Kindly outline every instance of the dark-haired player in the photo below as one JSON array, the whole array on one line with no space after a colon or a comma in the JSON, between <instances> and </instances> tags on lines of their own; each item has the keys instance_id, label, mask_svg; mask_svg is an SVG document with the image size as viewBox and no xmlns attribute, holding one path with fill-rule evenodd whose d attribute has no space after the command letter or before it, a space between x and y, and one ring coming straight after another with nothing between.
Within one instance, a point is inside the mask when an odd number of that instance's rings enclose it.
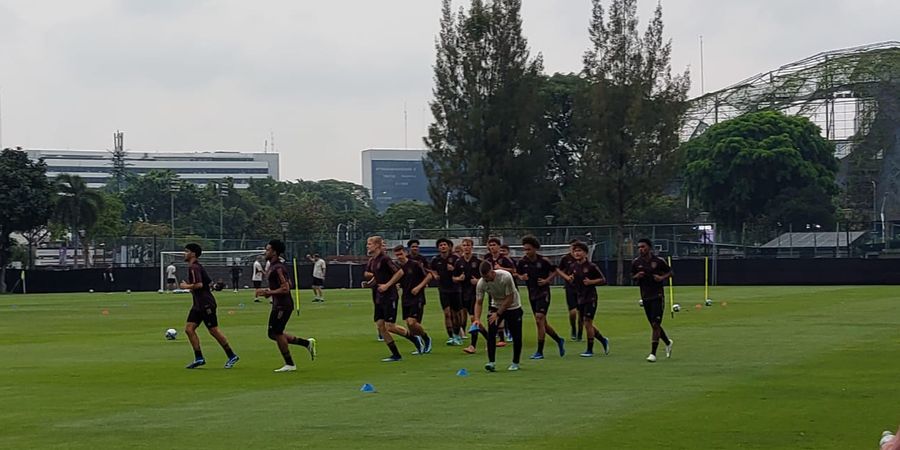
<instances>
[{"instance_id":1,"label":"dark-haired player","mask_svg":"<svg viewBox=\"0 0 900 450\"><path fill-rule=\"evenodd\" d=\"M565 280L564 287L567 305L569 312L569 318L571 333L571 339L574 341L581 341L583 334L583 322L579 316L578 311L577 289L569 280L572 274L572 267L575 262L573 254L574 244L580 241L574 239L569 242L569 252L562 257L557 268L557 273Z\"/></svg>"},{"instance_id":2,"label":"dark-haired player","mask_svg":"<svg viewBox=\"0 0 900 450\"><path fill-rule=\"evenodd\" d=\"M651 354L646 358L648 362L656 362L656 354L660 338L665 344L666 358L671 356L673 342L667 335L661 325L662 321L665 301L664 296L664 282L673 275L671 269L665 260L652 253L652 242L645 238L638 241L639 256L632 261L632 277L639 285L644 310L652 329L651 344Z\"/></svg>"},{"instance_id":3,"label":"dark-haired player","mask_svg":"<svg viewBox=\"0 0 900 450\"><path fill-rule=\"evenodd\" d=\"M576 286L579 312L582 318L587 335L587 350L579 355L585 357L593 357L593 346L595 338L599 339L604 349L605 354L609 354L609 340L601 334L599 330L594 326L594 319L596 312L598 299L596 286L606 284L605 277L597 266L587 259L588 246L582 242L578 242L573 245L573 254L576 260L572 268L572 275L566 275L567 281Z\"/></svg>"},{"instance_id":4,"label":"dark-haired player","mask_svg":"<svg viewBox=\"0 0 900 450\"><path fill-rule=\"evenodd\" d=\"M421 324L426 302L425 290L433 276L419 263L410 259L401 244L393 248L393 252L399 264L403 274L399 283L402 289L402 309L403 317L408 327L409 332L416 336L421 337L423 342L421 353L430 353L432 348L432 340Z\"/></svg>"},{"instance_id":5,"label":"dark-haired player","mask_svg":"<svg viewBox=\"0 0 900 450\"><path fill-rule=\"evenodd\" d=\"M395 324L399 297L397 284L404 275L403 270L398 268L385 252L385 245L381 236L372 236L367 239L367 252L370 256L364 275L368 281L364 284L373 289L374 315L374 320L379 333L391 352L390 356L382 359L382 362L393 362L402 360L401 355L390 333L401 336L411 341L420 354L423 350L423 343L406 329Z\"/></svg>"},{"instance_id":6,"label":"dark-haired player","mask_svg":"<svg viewBox=\"0 0 900 450\"><path fill-rule=\"evenodd\" d=\"M202 253L201 247L195 243L190 243L184 247L184 259L188 264L188 279L180 283L180 288L191 291L193 301L191 309L188 315L185 327L185 332L194 351L195 359L185 368L192 369L205 365L205 363L196 329L201 322L206 326L210 334L214 337L224 350L228 359L224 367L228 369L233 367L239 358L232 350L224 334L219 330L216 312L217 304L211 290L212 280L198 260Z\"/></svg>"},{"instance_id":7,"label":"dark-haired player","mask_svg":"<svg viewBox=\"0 0 900 450\"><path fill-rule=\"evenodd\" d=\"M439 254L432 259L430 267L433 276L438 280L440 301L444 314L445 325L448 337L446 345L462 345L462 340L459 334L459 330L464 324L458 323L462 306L460 283L464 277L458 256L452 253L453 242L446 238L437 239Z\"/></svg>"},{"instance_id":8,"label":"dark-haired player","mask_svg":"<svg viewBox=\"0 0 900 450\"><path fill-rule=\"evenodd\" d=\"M517 277L526 283L530 303L536 324L538 345L537 350L529 359L544 359L543 351L545 342L545 336L548 335L557 343L560 356L565 356L565 341L559 336L548 322L546 316L548 312L551 299L550 284L556 275L556 268L548 259L537 253L541 243L533 236L526 236L521 240L525 254L517 263Z\"/></svg>"},{"instance_id":9,"label":"dark-haired player","mask_svg":"<svg viewBox=\"0 0 900 450\"><path fill-rule=\"evenodd\" d=\"M489 262L483 261L479 268L482 277L478 282L476 288L475 318L476 324L480 322L483 300L486 293L490 296L490 305L488 317L488 362L485 366L486 371L495 372L496 342L496 335L500 321L505 319L509 331L513 338L513 353L512 364L508 367L508 371L518 371L522 347L522 320L523 314L519 294L512 274L502 269L494 269Z\"/></svg>"},{"instance_id":10,"label":"dark-haired player","mask_svg":"<svg viewBox=\"0 0 900 450\"><path fill-rule=\"evenodd\" d=\"M407 248L409 249L409 253L408 257L412 260L420 263L427 271L429 267L429 260L424 256L420 252L420 244L419 240L415 239L410 239L407 243Z\"/></svg>"},{"instance_id":11,"label":"dark-haired player","mask_svg":"<svg viewBox=\"0 0 900 450\"><path fill-rule=\"evenodd\" d=\"M487 330L479 323L475 320L474 309L477 282L480 278L480 265L482 261L478 257L473 254L474 241L469 238L465 238L461 241L462 255L460 261L463 272L463 278L461 282L462 297L461 324L465 325L467 321L466 315L471 316L472 324L468 331L471 336L471 344L462 350L466 353L471 354L476 353L479 334L487 338Z\"/></svg>"}]
</instances>

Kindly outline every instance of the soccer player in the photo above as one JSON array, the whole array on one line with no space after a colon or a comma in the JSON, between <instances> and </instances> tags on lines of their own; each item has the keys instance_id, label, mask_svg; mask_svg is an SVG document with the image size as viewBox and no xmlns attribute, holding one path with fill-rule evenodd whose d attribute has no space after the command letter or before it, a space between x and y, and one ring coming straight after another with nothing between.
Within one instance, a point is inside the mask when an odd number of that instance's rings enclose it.
<instances>
[{"instance_id":1,"label":"soccer player","mask_svg":"<svg viewBox=\"0 0 900 450\"><path fill-rule=\"evenodd\" d=\"M462 305L460 323L464 325L467 323L466 315L471 316L472 322L472 326L468 331L472 337L470 345L462 350L466 353L471 354L476 353L478 337L479 333L487 339L487 331L481 324L476 321L474 313L475 295L477 282L480 278L480 264L483 261L473 254L473 250L474 240L466 238L461 241L462 252L463 254L460 261L463 269L463 280L461 281L462 301Z\"/></svg>"},{"instance_id":2,"label":"soccer player","mask_svg":"<svg viewBox=\"0 0 900 450\"><path fill-rule=\"evenodd\" d=\"M379 333L391 352L390 356L382 359L382 362L394 362L403 360L390 333L394 333L411 341L420 354L423 350L423 343L406 329L395 324L397 312L398 294L396 285L404 275L403 270L398 268L394 262L385 254L383 239L379 236L372 236L367 239L367 252L371 256L363 276L368 280L364 286L373 288L374 320Z\"/></svg>"},{"instance_id":3,"label":"soccer player","mask_svg":"<svg viewBox=\"0 0 900 450\"><path fill-rule=\"evenodd\" d=\"M254 288L254 292L260 289L262 285L263 276L265 272L262 265L263 256L258 256L255 261L253 265L252 283ZM254 302L260 302L260 297L257 295L255 295Z\"/></svg>"},{"instance_id":4,"label":"soccer player","mask_svg":"<svg viewBox=\"0 0 900 450\"><path fill-rule=\"evenodd\" d=\"M518 278L526 283L529 296L529 300L536 324L538 345L537 350L529 359L544 359L543 351L545 342L545 336L549 335L557 344L560 356L565 356L565 341L559 336L548 322L546 317L551 301L550 283L556 275L556 267L548 260L536 251L541 247L538 239L533 236L526 236L522 240L525 256L519 259L517 266Z\"/></svg>"},{"instance_id":5,"label":"soccer player","mask_svg":"<svg viewBox=\"0 0 900 450\"><path fill-rule=\"evenodd\" d=\"M407 246L409 250L409 259L419 262L427 271L430 264L427 258L420 253L420 241L416 239L412 239L407 242Z\"/></svg>"},{"instance_id":6,"label":"soccer player","mask_svg":"<svg viewBox=\"0 0 900 450\"><path fill-rule=\"evenodd\" d=\"M285 245L281 240L273 239L267 245L265 251L266 259L271 263L267 274L268 288L257 290L256 295L273 299L268 324L268 337L275 342L284 360L284 366L273 372L289 372L296 371L296 367L290 352L289 344L298 345L304 347L308 350L311 360L315 359L317 352L315 338L306 339L290 335L284 332L287 323L291 317L294 307L294 303L291 293L291 282L288 275L288 271L281 258L285 251Z\"/></svg>"},{"instance_id":7,"label":"soccer player","mask_svg":"<svg viewBox=\"0 0 900 450\"><path fill-rule=\"evenodd\" d=\"M660 338L665 344L666 358L671 357L672 341L661 326L665 301L664 296L664 282L672 276L672 271L666 261L652 252L652 243L649 239L643 238L638 241L639 256L632 261L632 277L639 285L644 310L652 329L651 344L651 352L647 358L647 362L656 362L656 355Z\"/></svg>"},{"instance_id":8,"label":"soccer player","mask_svg":"<svg viewBox=\"0 0 900 450\"><path fill-rule=\"evenodd\" d=\"M239 289L239 283L240 277L242 273L242 269L239 266L237 261L233 261L230 273L231 271L231 277L233 292L237 293Z\"/></svg>"},{"instance_id":9,"label":"soccer player","mask_svg":"<svg viewBox=\"0 0 900 450\"><path fill-rule=\"evenodd\" d=\"M185 367L189 369L193 369L207 364L202 353L199 338L195 329L202 323L206 326L209 332L217 341L225 352L228 359L224 367L228 369L232 368L240 358L234 353L223 333L219 330L216 313L217 303L210 289L212 280L198 260L202 253L201 247L195 243L191 243L185 246L184 259L188 264L188 275L187 280L180 283L180 289L190 290L193 302L186 321L185 332L194 351L195 357L194 361Z\"/></svg>"},{"instance_id":10,"label":"soccer player","mask_svg":"<svg viewBox=\"0 0 900 450\"><path fill-rule=\"evenodd\" d=\"M174 262L166 267L166 288L170 291L174 290L177 286L177 281L176 272L177 270L174 264Z\"/></svg>"},{"instance_id":11,"label":"soccer player","mask_svg":"<svg viewBox=\"0 0 900 450\"><path fill-rule=\"evenodd\" d=\"M490 262L484 260L479 267L481 277L476 286L475 319L476 323L480 323L483 300L486 292L490 297L490 305L488 317L488 335L487 339L488 351L488 362L485 366L486 371L495 372L496 336L500 321L505 320L509 331L513 338L513 355L512 364L508 367L509 371L518 371L522 347L522 320L523 314L519 294L512 273L502 269L494 269Z\"/></svg>"},{"instance_id":12,"label":"soccer player","mask_svg":"<svg viewBox=\"0 0 900 450\"><path fill-rule=\"evenodd\" d=\"M325 260L321 258L319 254L315 254L309 259L314 263L312 276L313 276L312 288L314 292L314 297L313 302L321 303L325 301L323 293L324 283L327 267Z\"/></svg>"},{"instance_id":13,"label":"soccer player","mask_svg":"<svg viewBox=\"0 0 900 450\"><path fill-rule=\"evenodd\" d=\"M509 252L509 247L503 245L499 238L491 237L488 241L488 247L489 253L485 255L484 260L490 262L495 269L503 269L514 275L516 274L515 262L508 256ZM498 346L503 347L512 339L505 331L505 325L502 321L498 328L498 335L500 339ZM503 254L504 250L503 247L506 247L505 251L506 255Z\"/></svg>"},{"instance_id":14,"label":"soccer player","mask_svg":"<svg viewBox=\"0 0 900 450\"><path fill-rule=\"evenodd\" d=\"M574 341L581 341L583 334L583 322L578 314L577 288L570 281L565 281L564 286L566 297L567 306L569 311L569 318L571 333L571 339ZM572 274L572 265L576 262L573 254L574 244L580 241L574 239L569 242L569 253L562 257L556 271L564 280L568 280Z\"/></svg>"},{"instance_id":15,"label":"soccer player","mask_svg":"<svg viewBox=\"0 0 900 450\"><path fill-rule=\"evenodd\" d=\"M439 282L439 293L441 306L443 311L446 330L448 336L447 345L463 345L459 332L460 328L465 325L459 323L459 311L462 307L462 301L460 283L464 277L459 257L451 253L453 242L446 238L439 238L436 243L440 254L432 259L430 266L432 274Z\"/></svg>"},{"instance_id":16,"label":"soccer player","mask_svg":"<svg viewBox=\"0 0 900 450\"><path fill-rule=\"evenodd\" d=\"M425 289L433 277L419 262L410 260L403 245L399 245L393 248L394 255L397 259L403 274L400 283L402 290L402 308L403 318L406 322L408 329L413 335L421 337L423 342L422 353L430 353L432 348L432 342L431 338L424 329L421 324L426 302Z\"/></svg>"},{"instance_id":17,"label":"soccer player","mask_svg":"<svg viewBox=\"0 0 900 450\"><path fill-rule=\"evenodd\" d=\"M587 335L587 350L579 355L585 357L593 357L594 338L599 339L604 349L605 354L609 354L609 339L603 336L593 323L596 312L598 300L596 286L606 284L606 280L599 268L587 258L588 247L584 242L578 242L573 245L573 255L576 261L572 267L572 275L565 275L566 281L576 286L578 302L578 307Z\"/></svg>"}]
</instances>

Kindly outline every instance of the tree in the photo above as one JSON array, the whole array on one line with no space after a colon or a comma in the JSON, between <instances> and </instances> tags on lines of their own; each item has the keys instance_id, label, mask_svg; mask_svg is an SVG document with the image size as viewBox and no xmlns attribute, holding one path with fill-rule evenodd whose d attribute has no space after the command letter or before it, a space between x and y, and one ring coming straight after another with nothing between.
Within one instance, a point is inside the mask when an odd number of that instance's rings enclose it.
<instances>
[{"instance_id":1,"label":"tree","mask_svg":"<svg viewBox=\"0 0 900 450\"><path fill-rule=\"evenodd\" d=\"M834 180L839 166L834 156L834 146L822 137L820 129L806 118L785 115L774 111L762 111L749 114L711 126L705 133L684 145L685 159L685 187L718 221L732 228L740 228L745 222L765 216L773 223L792 224L797 227L810 223L829 225L833 222L835 208L833 199L838 190Z\"/></svg>"},{"instance_id":2,"label":"tree","mask_svg":"<svg viewBox=\"0 0 900 450\"><path fill-rule=\"evenodd\" d=\"M637 0L613 0L605 20L601 0L592 0L592 13L589 29L591 45L584 55L584 76L590 84L588 95L578 114L583 123L586 143L584 152L579 160L578 181L573 187L571 197L578 200L573 205L595 219L612 221L617 227L616 240L618 285L623 283L623 252L625 223L633 218L629 215L662 191L674 171L682 116L686 108L686 97L689 86L688 72L673 77L670 65L671 41L664 41L661 4L657 6L654 16L642 38L638 33Z\"/></svg>"},{"instance_id":3,"label":"tree","mask_svg":"<svg viewBox=\"0 0 900 450\"><path fill-rule=\"evenodd\" d=\"M87 236L91 238L100 237L118 237L124 234L125 226L123 222L123 218L125 210L124 204L118 195L109 193L101 192L103 206L98 215L97 220L92 226L87 229Z\"/></svg>"},{"instance_id":4,"label":"tree","mask_svg":"<svg viewBox=\"0 0 900 450\"><path fill-rule=\"evenodd\" d=\"M42 161L30 161L25 153L19 150L5 149L0 154L0 225L0 293L6 293L5 270L8 264L12 245L10 236L13 232L30 230L48 222L51 212L53 188L46 176L46 164Z\"/></svg>"},{"instance_id":5,"label":"tree","mask_svg":"<svg viewBox=\"0 0 900 450\"><path fill-rule=\"evenodd\" d=\"M88 257L89 247L86 232L96 224L104 207L104 198L100 192L89 188L83 179L79 175L63 174L57 176L55 183L58 191L58 198L56 202L56 214L60 221L68 227L72 236L78 236L82 247L85 267L89 267L91 263ZM77 256L74 264L77 268Z\"/></svg>"},{"instance_id":6,"label":"tree","mask_svg":"<svg viewBox=\"0 0 900 450\"><path fill-rule=\"evenodd\" d=\"M417 201L403 201L390 205L381 216L381 228L385 230L407 230L409 227L408 219L415 219L414 227L419 228L440 228L443 224L442 217L434 211L433 207L427 204Z\"/></svg>"},{"instance_id":7,"label":"tree","mask_svg":"<svg viewBox=\"0 0 900 450\"><path fill-rule=\"evenodd\" d=\"M475 223L483 225L487 234L493 225L515 220L534 197L533 192L541 189L546 156L534 134L540 111L537 93L542 69L542 57L531 57L527 42L522 33L521 0L472 0L467 13L462 8L454 18L450 0L444 0L436 49L432 111L434 122L430 125L425 143L430 150L423 163L429 182L429 192L437 209L444 209L448 196L455 216L471 218Z\"/></svg>"}]
</instances>

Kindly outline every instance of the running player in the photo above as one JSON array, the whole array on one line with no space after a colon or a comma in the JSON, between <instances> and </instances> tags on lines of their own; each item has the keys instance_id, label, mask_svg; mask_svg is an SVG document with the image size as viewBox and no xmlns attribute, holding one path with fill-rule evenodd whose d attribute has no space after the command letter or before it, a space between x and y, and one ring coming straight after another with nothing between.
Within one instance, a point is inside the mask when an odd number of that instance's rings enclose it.
<instances>
[{"instance_id":1,"label":"running player","mask_svg":"<svg viewBox=\"0 0 900 450\"><path fill-rule=\"evenodd\" d=\"M668 337L661 325L665 301L664 296L664 282L673 275L671 269L665 260L652 253L652 242L645 238L638 241L639 256L632 261L632 277L639 285L643 307L652 330L651 343L651 353L647 358L647 362L656 362L656 355L660 338L665 344L666 358L671 357L673 341Z\"/></svg>"},{"instance_id":2,"label":"running player","mask_svg":"<svg viewBox=\"0 0 900 450\"><path fill-rule=\"evenodd\" d=\"M461 281L462 299L461 319L460 323L464 325L467 323L466 313L471 316L472 324L468 331L471 336L471 344L462 350L466 353L471 354L476 353L479 333L486 338L487 336L487 330L479 323L475 320L474 310L476 287L477 283L480 278L480 264L483 261L473 254L473 249L474 241L469 238L464 238L461 243L462 251L461 263L463 268L463 280Z\"/></svg>"},{"instance_id":3,"label":"running player","mask_svg":"<svg viewBox=\"0 0 900 450\"><path fill-rule=\"evenodd\" d=\"M185 246L184 259L188 264L188 280L180 282L180 288L191 291L193 302L192 307L188 315L185 327L185 332L194 351L195 360L185 367L191 370L206 364L201 348L196 329L201 322L206 326L209 332L217 341L225 352L228 359L224 366L227 370L233 367L239 358L232 350L224 334L219 330L216 312L217 304L210 287L212 281L198 259L202 253L202 249L197 243L191 243Z\"/></svg>"},{"instance_id":4,"label":"running player","mask_svg":"<svg viewBox=\"0 0 900 450\"><path fill-rule=\"evenodd\" d=\"M258 256L254 262L253 267L252 282L254 289L254 293L262 287L262 282L265 272L263 268L262 262L264 258L262 256ZM257 295L255 295L254 302L260 302L260 297Z\"/></svg>"},{"instance_id":5,"label":"running player","mask_svg":"<svg viewBox=\"0 0 900 450\"><path fill-rule=\"evenodd\" d=\"M578 314L578 309L577 288L570 281L565 281L564 286L567 305L569 312L569 318L571 333L571 339L574 341L581 341L583 334L583 322ZM561 258L557 271L561 278L568 280L572 274L572 265L576 262L573 253L574 244L580 241L574 239L569 242L569 252Z\"/></svg>"},{"instance_id":6,"label":"running player","mask_svg":"<svg viewBox=\"0 0 900 450\"><path fill-rule=\"evenodd\" d=\"M513 355L512 364L508 367L508 371L518 371L522 347L522 320L523 314L519 294L512 274L506 270L493 268L490 262L482 261L479 270L482 277L478 282L476 288L475 319L476 323L480 323L483 300L486 292L490 298L490 305L488 317L488 362L485 366L486 371L495 372L496 340L496 334L501 320L505 320L509 331L513 338Z\"/></svg>"},{"instance_id":7,"label":"running player","mask_svg":"<svg viewBox=\"0 0 900 450\"><path fill-rule=\"evenodd\" d=\"M573 244L573 254L576 260L572 268L573 275L567 277L567 281L574 284L577 290L579 312L582 318L587 335L587 350L579 355L587 358L593 356L593 346L595 338L599 339L604 349L605 354L609 354L609 340L600 333L593 323L596 312L598 300L596 286L606 284L606 280L599 268L586 258L588 250L587 245L582 242Z\"/></svg>"},{"instance_id":8,"label":"running player","mask_svg":"<svg viewBox=\"0 0 900 450\"><path fill-rule=\"evenodd\" d=\"M423 339L422 353L430 353L432 348L432 341L421 324L426 303L425 290L433 276L419 263L410 259L402 245L398 245L392 249L403 273L400 283L402 290L402 306L403 318L406 322L409 331L414 335Z\"/></svg>"},{"instance_id":9,"label":"running player","mask_svg":"<svg viewBox=\"0 0 900 450\"><path fill-rule=\"evenodd\" d=\"M416 239L412 239L407 242L407 246L409 250L409 259L419 262L426 270L429 270L429 266L430 264L429 260L420 253L420 241Z\"/></svg>"},{"instance_id":10,"label":"running player","mask_svg":"<svg viewBox=\"0 0 900 450\"><path fill-rule=\"evenodd\" d=\"M517 266L518 278L526 283L530 303L536 324L538 345L537 350L529 359L544 359L543 351L545 342L545 336L549 335L557 344L560 356L565 356L565 341L559 336L548 322L546 316L548 312L551 300L550 283L556 275L556 267L548 260L536 251L541 247L538 239L533 236L527 236L522 239L522 243L525 256L519 259Z\"/></svg>"},{"instance_id":11,"label":"running player","mask_svg":"<svg viewBox=\"0 0 900 450\"><path fill-rule=\"evenodd\" d=\"M492 237L488 239L488 249L489 253L484 257L484 261L489 261L494 269L503 269L514 275L516 274L515 262L508 256L510 247L506 246L506 255L503 254L503 245L499 238ZM498 336L500 339L498 346L502 347L506 346L506 342L511 341L511 337L505 331L505 325L502 321L498 327Z\"/></svg>"},{"instance_id":12,"label":"running player","mask_svg":"<svg viewBox=\"0 0 900 450\"><path fill-rule=\"evenodd\" d=\"M459 257L451 253L453 242L446 238L439 238L436 243L440 254L432 259L430 267L433 276L438 280L440 301L444 314L445 325L448 336L447 345L462 345L462 340L458 332L461 326L458 321L460 316L459 311L462 307L462 302L460 284L464 276Z\"/></svg>"},{"instance_id":13,"label":"running player","mask_svg":"<svg viewBox=\"0 0 900 450\"><path fill-rule=\"evenodd\" d=\"M281 258L285 251L285 244L281 241L276 239L270 241L266 247L265 252L266 259L271 263L267 276L268 288L256 290L256 295L272 298L272 307L268 322L268 337L275 342L284 360L284 366L273 372L289 372L296 371L296 367L290 352L289 344L299 345L307 349L313 361L316 355L316 341L313 337L305 339L288 334L284 332L287 323L291 317L294 305L291 293L291 283L288 277L288 272Z\"/></svg>"},{"instance_id":14,"label":"running player","mask_svg":"<svg viewBox=\"0 0 900 450\"><path fill-rule=\"evenodd\" d=\"M391 356L382 359L383 362L394 362L403 360L390 332L406 338L414 344L418 353L423 351L422 342L414 336L406 329L395 324L397 312L398 292L396 285L403 276L403 270L398 268L394 262L385 254L383 239L379 236L372 236L367 239L367 251L370 256L364 275L368 280L364 285L373 289L374 315L374 320L380 336L391 351Z\"/></svg>"}]
</instances>

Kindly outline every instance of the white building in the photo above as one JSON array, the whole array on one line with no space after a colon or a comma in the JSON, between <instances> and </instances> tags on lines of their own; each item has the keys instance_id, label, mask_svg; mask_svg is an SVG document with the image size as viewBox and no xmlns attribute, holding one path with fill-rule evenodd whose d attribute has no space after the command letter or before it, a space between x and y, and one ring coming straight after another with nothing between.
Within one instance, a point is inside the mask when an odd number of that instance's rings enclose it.
<instances>
[{"instance_id":1,"label":"white building","mask_svg":"<svg viewBox=\"0 0 900 450\"><path fill-rule=\"evenodd\" d=\"M236 188L247 188L250 179L261 178L279 179L279 155L274 153L209 152L179 153L128 151L125 158L126 171L138 175L143 175L153 170L171 170L181 179L200 185L232 177ZM81 176L91 188L97 188L105 186L112 176L113 161L111 152L102 150L23 149L33 161L43 158L47 166L47 176L53 178L60 174L69 174Z\"/></svg>"},{"instance_id":2,"label":"white building","mask_svg":"<svg viewBox=\"0 0 900 450\"><path fill-rule=\"evenodd\" d=\"M428 151L424 149L367 149L362 152L362 184L370 191L375 208L383 213L391 204L406 200L415 200L427 203L431 203L427 188L428 182L424 170L422 161Z\"/></svg>"}]
</instances>

